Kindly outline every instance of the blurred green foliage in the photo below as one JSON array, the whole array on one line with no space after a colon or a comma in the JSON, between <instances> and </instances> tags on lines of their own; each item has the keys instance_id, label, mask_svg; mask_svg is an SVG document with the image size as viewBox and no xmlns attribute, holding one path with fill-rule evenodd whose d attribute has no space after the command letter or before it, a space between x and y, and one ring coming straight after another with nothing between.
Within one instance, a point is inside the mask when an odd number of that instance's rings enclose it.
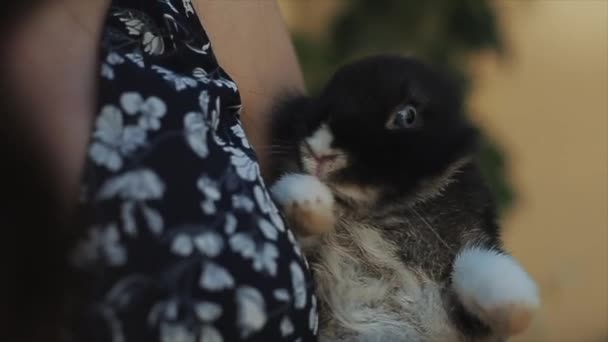
<instances>
[{"instance_id":1,"label":"blurred green foliage","mask_svg":"<svg viewBox=\"0 0 608 342\"><path fill-rule=\"evenodd\" d=\"M500 56L504 56L505 50L495 9L490 0L344 0L344 5L333 19L327 33L321 38L314 38L309 35L293 32L293 38L309 91L313 94L317 93L338 66L364 56L379 53L399 53L413 55L452 72L461 85L464 94L469 94L471 87L472 77L468 62L471 56L482 51L494 52ZM499 210L502 213L513 204L514 194L506 175L506 162L503 150L484 132L480 152L481 166L498 200Z\"/></svg>"}]
</instances>

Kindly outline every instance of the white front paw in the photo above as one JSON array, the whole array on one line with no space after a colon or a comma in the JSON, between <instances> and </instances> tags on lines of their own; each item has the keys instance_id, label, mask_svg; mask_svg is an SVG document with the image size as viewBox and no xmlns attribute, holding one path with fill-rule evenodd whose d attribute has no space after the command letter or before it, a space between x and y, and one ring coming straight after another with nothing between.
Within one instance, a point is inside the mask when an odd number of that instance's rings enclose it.
<instances>
[{"instance_id":1,"label":"white front paw","mask_svg":"<svg viewBox=\"0 0 608 342\"><path fill-rule=\"evenodd\" d=\"M333 227L334 221L333 207L334 199L330 189L317 178L311 175L299 174L289 174L280 178L271 188L271 193L273 197L282 208L285 215L289 222L300 234L307 235L315 235L323 233L329 230Z\"/></svg>"},{"instance_id":2,"label":"white front paw","mask_svg":"<svg viewBox=\"0 0 608 342\"><path fill-rule=\"evenodd\" d=\"M511 256L497 251L477 247L465 249L456 257L452 278L454 288L465 308L495 329L498 333L508 336L519 334L527 328L540 303L537 287L534 282L517 262Z\"/></svg>"}]
</instances>

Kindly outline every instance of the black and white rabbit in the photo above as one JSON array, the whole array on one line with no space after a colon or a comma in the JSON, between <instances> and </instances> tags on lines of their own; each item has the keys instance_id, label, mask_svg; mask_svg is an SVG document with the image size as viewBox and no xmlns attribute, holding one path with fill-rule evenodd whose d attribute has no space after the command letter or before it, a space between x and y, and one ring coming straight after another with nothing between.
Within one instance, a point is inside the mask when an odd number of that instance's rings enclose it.
<instances>
[{"instance_id":1,"label":"black and white rabbit","mask_svg":"<svg viewBox=\"0 0 608 342\"><path fill-rule=\"evenodd\" d=\"M458 91L445 75L414 59L395 56L375 56L349 64L338 70L319 97L292 96L278 107L273 116L273 144L275 163L271 191L287 219L299 234L315 278L316 293L320 304L320 341L501 341L525 329L539 303L536 285L518 263L502 249L493 200L480 174L475 158L476 131L462 114L461 98Z\"/></svg>"}]
</instances>

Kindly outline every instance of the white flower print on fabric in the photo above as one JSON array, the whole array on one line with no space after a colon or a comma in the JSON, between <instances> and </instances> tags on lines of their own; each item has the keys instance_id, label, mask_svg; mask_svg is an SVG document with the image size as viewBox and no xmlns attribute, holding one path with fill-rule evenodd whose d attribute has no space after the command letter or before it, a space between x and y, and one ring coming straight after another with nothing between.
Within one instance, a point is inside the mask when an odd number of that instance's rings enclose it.
<instances>
[{"instance_id":1,"label":"white flower print on fabric","mask_svg":"<svg viewBox=\"0 0 608 342\"><path fill-rule=\"evenodd\" d=\"M220 235L211 231L206 231L194 236L189 235L185 233L181 233L174 236L171 243L171 251L175 254L184 257L191 255L196 250L202 255L212 258L218 256L224 248L224 241Z\"/></svg>"},{"instance_id":2,"label":"white flower print on fabric","mask_svg":"<svg viewBox=\"0 0 608 342\"><path fill-rule=\"evenodd\" d=\"M170 8L173 13L178 14L180 13L177 9L173 4L172 1L174 0L158 0L159 2L164 4L168 6L168 8ZM171 15L167 15L168 19L169 17L174 20L175 20Z\"/></svg>"},{"instance_id":3,"label":"white flower print on fabric","mask_svg":"<svg viewBox=\"0 0 608 342\"><path fill-rule=\"evenodd\" d=\"M269 213L271 210L270 206L270 202L267 198L265 193L261 187L260 185L255 185L254 188L254 196L258 205L258 208L264 213Z\"/></svg>"},{"instance_id":4,"label":"white flower print on fabric","mask_svg":"<svg viewBox=\"0 0 608 342\"><path fill-rule=\"evenodd\" d=\"M140 202L138 205L142 212L144 218L150 230L157 235L161 233L163 229L163 223L164 225L163 219L159 212L154 209L149 207L144 203Z\"/></svg>"},{"instance_id":5,"label":"white flower print on fabric","mask_svg":"<svg viewBox=\"0 0 608 342\"><path fill-rule=\"evenodd\" d=\"M75 266L80 267L84 267L98 261L100 259L104 260L109 266L119 266L124 265L127 259L127 254L126 250L120 241L120 234L115 223L104 227L93 227L89 229L87 238L79 242L73 253L72 259Z\"/></svg>"},{"instance_id":6,"label":"white flower print on fabric","mask_svg":"<svg viewBox=\"0 0 608 342\"><path fill-rule=\"evenodd\" d=\"M101 65L101 76L110 80L113 80L115 76L113 66L122 64L125 61L123 57L116 53L111 53L109 54L108 54L105 60Z\"/></svg>"},{"instance_id":7,"label":"white flower print on fabric","mask_svg":"<svg viewBox=\"0 0 608 342\"><path fill-rule=\"evenodd\" d=\"M272 276L276 276L277 268L277 264L276 260L278 257L278 250L276 246L272 244L268 243L264 243L261 248L259 248L253 256L253 266L254 270L259 271L264 271Z\"/></svg>"},{"instance_id":8,"label":"white flower print on fabric","mask_svg":"<svg viewBox=\"0 0 608 342\"><path fill-rule=\"evenodd\" d=\"M182 0L182 4L184 8L186 16L187 17L191 16L189 15L194 15L195 13L191 0Z\"/></svg>"},{"instance_id":9,"label":"white flower print on fabric","mask_svg":"<svg viewBox=\"0 0 608 342\"><path fill-rule=\"evenodd\" d=\"M188 256L193 252L194 248L192 241L189 236L183 234L179 234L174 237L171 246L171 251L175 254L182 256Z\"/></svg>"},{"instance_id":10,"label":"white flower print on fabric","mask_svg":"<svg viewBox=\"0 0 608 342\"><path fill-rule=\"evenodd\" d=\"M194 333L188 329L186 325L184 324L169 322L163 322L160 326L160 342L194 342L196 341Z\"/></svg>"},{"instance_id":11,"label":"white flower print on fabric","mask_svg":"<svg viewBox=\"0 0 608 342\"><path fill-rule=\"evenodd\" d=\"M237 226L237 222L236 217L231 213L227 213L226 216L225 220L224 229L225 233L229 235L233 234L236 230Z\"/></svg>"},{"instance_id":12,"label":"white flower print on fabric","mask_svg":"<svg viewBox=\"0 0 608 342\"><path fill-rule=\"evenodd\" d=\"M139 67L142 68L145 66L144 63L144 58L141 54L137 53L127 53L125 56L133 63Z\"/></svg>"},{"instance_id":13,"label":"white flower print on fabric","mask_svg":"<svg viewBox=\"0 0 608 342\"><path fill-rule=\"evenodd\" d=\"M312 304L309 313L309 328L315 335L317 334L318 326L318 319L317 306L316 297L312 295L312 300L311 298Z\"/></svg>"},{"instance_id":14,"label":"white flower print on fabric","mask_svg":"<svg viewBox=\"0 0 608 342\"><path fill-rule=\"evenodd\" d=\"M164 102L159 97L152 96L144 100L140 94L136 92L127 92L121 95L120 102L125 112L130 115L140 114L138 125L145 130L158 130L161 125L160 119L166 114L167 108Z\"/></svg>"},{"instance_id":15,"label":"white flower print on fabric","mask_svg":"<svg viewBox=\"0 0 608 342\"><path fill-rule=\"evenodd\" d=\"M172 71L157 65L152 65L151 68L156 71L163 76L163 79L171 83L174 87L176 91L182 91L188 88L192 88L197 85L197 81L190 77L181 75Z\"/></svg>"},{"instance_id":16,"label":"white flower print on fabric","mask_svg":"<svg viewBox=\"0 0 608 342\"><path fill-rule=\"evenodd\" d=\"M237 91L236 83L223 77L219 77L215 78L209 76L207 72L203 68L198 67L193 70L193 77L202 83L207 84L212 83L218 87L225 87L230 89L235 92ZM207 45L200 51L206 51L209 46Z\"/></svg>"},{"instance_id":17,"label":"white flower print on fabric","mask_svg":"<svg viewBox=\"0 0 608 342\"><path fill-rule=\"evenodd\" d=\"M232 196L232 204L235 209L240 209L248 213L252 212L255 204L254 203L248 196L240 195L241 194L236 194Z\"/></svg>"},{"instance_id":18,"label":"white flower print on fabric","mask_svg":"<svg viewBox=\"0 0 608 342\"><path fill-rule=\"evenodd\" d=\"M132 126L125 126L123 131L122 144L120 148L124 155L131 153L139 147L146 145L146 134L145 130L141 129L140 127Z\"/></svg>"},{"instance_id":19,"label":"white flower print on fabric","mask_svg":"<svg viewBox=\"0 0 608 342\"><path fill-rule=\"evenodd\" d=\"M202 68L198 67L194 69L192 73L194 78L204 84L208 84L210 82L210 78L208 77L208 73Z\"/></svg>"},{"instance_id":20,"label":"white flower print on fabric","mask_svg":"<svg viewBox=\"0 0 608 342\"><path fill-rule=\"evenodd\" d=\"M230 247L233 252L239 253L242 257L247 258L251 258L255 254L255 250L256 246L254 241L248 234L242 233L237 233L230 237L229 242Z\"/></svg>"},{"instance_id":21,"label":"white flower print on fabric","mask_svg":"<svg viewBox=\"0 0 608 342\"><path fill-rule=\"evenodd\" d=\"M120 55L118 53L112 52L113 53L109 53L106 58L106 63L107 63L114 66L122 64L125 62L125 59Z\"/></svg>"},{"instance_id":22,"label":"white flower print on fabric","mask_svg":"<svg viewBox=\"0 0 608 342\"><path fill-rule=\"evenodd\" d=\"M198 341L203 342L224 342L224 340L221 334L215 327L208 325L204 325L201 329L200 340Z\"/></svg>"},{"instance_id":23,"label":"white flower print on fabric","mask_svg":"<svg viewBox=\"0 0 608 342\"><path fill-rule=\"evenodd\" d=\"M287 232L287 236L290 243L292 244L294 252L300 257L303 258L304 261L307 266L308 266L306 258L303 257L301 249L299 243L297 242L295 237L291 229L288 229Z\"/></svg>"},{"instance_id":24,"label":"white flower print on fabric","mask_svg":"<svg viewBox=\"0 0 608 342\"><path fill-rule=\"evenodd\" d=\"M174 298L170 298L170 299L157 302L153 305L148 314L148 321L151 325L164 320L170 321L174 321L178 316L179 306L177 300Z\"/></svg>"},{"instance_id":25,"label":"white flower print on fabric","mask_svg":"<svg viewBox=\"0 0 608 342\"><path fill-rule=\"evenodd\" d=\"M205 44L201 47L200 48L192 45L192 44L193 43L187 42L184 44L192 51L199 54L203 55L207 55L208 52L210 47L210 43L209 42Z\"/></svg>"},{"instance_id":26,"label":"white flower print on fabric","mask_svg":"<svg viewBox=\"0 0 608 342\"><path fill-rule=\"evenodd\" d=\"M292 232L292 230L287 230L287 236L290 243L295 244L296 244L297 241L296 240L295 236Z\"/></svg>"},{"instance_id":27,"label":"white flower print on fabric","mask_svg":"<svg viewBox=\"0 0 608 342\"><path fill-rule=\"evenodd\" d=\"M214 200L210 198L208 198L201 202L201 208L204 213L208 215L212 215L216 213L216 208Z\"/></svg>"},{"instance_id":28,"label":"white flower print on fabric","mask_svg":"<svg viewBox=\"0 0 608 342\"><path fill-rule=\"evenodd\" d=\"M257 179L260 172L259 169L259 165L248 156L243 150L230 147L226 147L224 150L231 153L231 161L238 175L243 179L249 181L253 181Z\"/></svg>"},{"instance_id":29,"label":"white flower print on fabric","mask_svg":"<svg viewBox=\"0 0 608 342\"><path fill-rule=\"evenodd\" d=\"M207 91L202 91L199 97L199 104L201 108L201 112L188 112L184 118L184 125L186 132L186 140L195 153L199 155L201 158L205 158L209 155L208 136L209 131L213 132L212 136L215 143L220 146L224 145L223 141L215 134L219 121L220 105L219 98L216 99L215 104L215 108L209 114L209 106L210 98Z\"/></svg>"},{"instance_id":30,"label":"white flower print on fabric","mask_svg":"<svg viewBox=\"0 0 608 342\"><path fill-rule=\"evenodd\" d=\"M213 79L213 83L219 87L224 86L230 89L234 92L237 92L237 87L236 83L223 77L221 77L219 78Z\"/></svg>"},{"instance_id":31,"label":"white flower print on fabric","mask_svg":"<svg viewBox=\"0 0 608 342\"><path fill-rule=\"evenodd\" d=\"M187 142L191 148L196 154L202 158L206 158L209 154L209 148L207 144L207 137L208 127L206 122L204 122L203 117L201 113L194 112L190 112L185 115L184 120L184 124L186 139Z\"/></svg>"},{"instance_id":32,"label":"white flower print on fabric","mask_svg":"<svg viewBox=\"0 0 608 342\"><path fill-rule=\"evenodd\" d=\"M123 220L123 228L126 233L130 235L136 235L135 216L135 210L139 209L150 231L156 234L160 234L163 229L163 219L158 211L148 206L144 201L160 199L164 194L165 186L161 179L152 170L146 169L138 169L120 175L110 179L103 184L98 193L97 197L103 200L118 197L124 200L121 206L121 216Z\"/></svg>"},{"instance_id":33,"label":"white flower print on fabric","mask_svg":"<svg viewBox=\"0 0 608 342\"><path fill-rule=\"evenodd\" d=\"M279 231L284 232L285 230L285 225L283 220L277 208L275 207L269 214L271 220L275 226Z\"/></svg>"},{"instance_id":34,"label":"white flower print on fabric","mask_svg":"<svg viewBox=\"0 0 608 342\"><path fill-rule=\"evenodd\" d=\"M200 94L198 99L199 103L202 113L206 116L208 116L208 111L210 99L209 94L207 90L203 90Z\"/></svg>"},{"instance_id":35,"label":"white flower print on fabric","mask_svg":"<svg viewBox=\"0 0 608 342\"><path fill-rule=\"evenodd\" d=\"M215 107L209 112L209 104L211 100L207 90L203 90L199 96L199 104L201 108L204 119L207 121L210 127L210 132L212 133L213 141L219 146L224 146L225 142L216 134L219 125L221 108L220 102L220 98L218 97L215 98Z\"/></svg>"},{"instance_id":36,"label":"white flower print on fabric","mask_svg":"<svg viewBox=\"0 0 608 342\"><path fill-rule=\"evenodd\" d=\"M140 35L143 30L144 30L145 26L144 22L138 18L134 17L130 12L124 11L116 14L119 16L121 16L120 21L124 23L127 30L128 34L133 35Z\"/></svg>"},{"instance_id":37,"label":"white flower print on fabric","mask_svg":"<svg viewBox=\"0 0 608 342\"><path fill-rule=\"evenodd\" d=\"M275 291L274 289L273 295L278 301L287 302L289 302L291 297L287 289L276 289Z\"/></svg>"},{"instance_id":38,"label":"white flower print on fabric","mask_svg":"<svg viewBox=\"0 0 608 342\"><path fill-rule=\"evenodd\" d=\"M301 309L305 307L307 298L307 292L304 274L302 269L298 263L294 261L290 265L291 277L293 289L294 299L294 305L296 309Z\"/></svg>"},{"instance_id":39,"label":"white flower print on fabric","mask_svg":"<svg viewBox=\"0 0 608 342\"><path fill-rule=\"evenodd\" d=\"M211 258L218 256L222 251L224 247L224 241L222 237L218 234L210 231L201 233L194 237L193 241L196 248L201 254Z\"/></svg>"},{"instance_id":40,"label":"white flower print on fabric","mask_svg":"<svg viewBox=\"0 0 608 342\"><path fill-rule=\"evenodd\" d=\"M95 130L93 134L94 141L89 150L89 155L96 164L101 165L112 171L117 171L123 166L123 157L134 151L136 149L146 144L146 131L137 126L124 126L122 112L118 107L111 105L106 105L102 109L95 123Z\"/></svg>"},{"instance_id":41,"label":"white flower print on fabric","mask_svg":"<svg viewBox=\"0 0 608 342\"><path fill-rule=\"evenodd\" d=\"M242 338L248 338L254 333L262 329L266 323L267 319L264 299L260 292L255 288L247 286L243 286L238 288L236 292L237 312L237 324Z\"/></svg>"},{"instance_id":42,"label":"white flower print on fabric","mask_svg":"<svg viewBox=\"0 0 608 342\"><path fill-rule=\"evenodd\" d=\"M165 189L165 185L158 175L153 171L149 169L139 169L130 171L110 179L102 185L97 197L103 199L107 199L118 196L124 199L137 200L141 201L158 199L163 196Z\"/></svg>"},{"instance_id":43,"label":"white flower print on fabric","mask_svg":"<svg viewBox=\"0 0 608 342\"><path fill-rule=\"evenodd\" d=\"M216 321L222 314L223 311L221 305L211 302L204 301L196 304L194 309L197 316L201 321L208 323Z\"/></svg>"},{"instance_id":44,"label":"white flower print on fabric","mask_svg":"<svg viewBox=\"0 0 608 342\"><path fill-rule=\"evenodd\" d=\"M275 226L274 226L267 220L263 218L259 218L261 219L258 219L258 225L264 236L268 239L274 241L276 241L278 237L278 232Z\"/></svg>"},{"instance_id":45,"label":"white flower print on fabric","mask_svg":"<svg viewBox=\"0 0 608 342\"><path fill-rule=\"evenodd\" d=\"M203 193L204 197L203 201L201 203L201 208L205 214L211 215L216 213L216 202L221 199L221 194L218 182L213 180L207 176L201 176L197 181L197 186L199 190Z\"/></svg>"},{"instance_id":46,"label":"white flower print on fabric","mask_svg":"<svg viewBox=\"0 0 608 342\"><path fill-rule=\"evenodd\" d=\"M281 320L280 327L282 337L286 337L294 333L294 328L293 324L290 319L286 316Z\"/></svg>"},{"instance_id":47,"label":"white flower print on fabric","mask_svg":"<svg viewBox=\"0 0 608 342\"><path fill-rule=\"evenodd\" d=\"M204 264L202 273L200 279L199 283L202 288L211 291L219 291L231 288L235 285L234 279L230 273L224 267L212 262L208 262Z\"/></svg>"},{"instance_id":48,"label":"white flower print on fabric","mask_svg":"<svg viewBox=\"0 0 608 342\"><path fill-rule=\"evenodd\" d=\"M277 259L279 255L277 247L273 244L264 242L258 246L251 236L245 233L237 233L230 237L229 244L232 251L239 254L246 259L251 259L254 270L261 271L273 276L276 276L277 268Z\"/></svg>"},{"instance_id":49,"label":"white flower print on fabric","mask_svg":"<svg viewBox=\"0 0 608 342\"><path fill-rule=\"evenodd\" d=\"M99 275L116 280L101 290L92 303L96 317L115 342L142 340L143 335L165 342L229 342L225 324L233 325L232 333L244 340L266 340L275 336L288 340L306 340L317 323L303 262L292 252L298 248L294 238L284 226L283 221L264 184L251 145L235 112L240 109L236 85L215 62L210 42L201 31L191 0L158 0L158 6L145 6L133 3L112 3L102 44L100 109L94 124L89 150L87 188L83 204L96 206L96 217L89 238L78 246L84 256L75 259L90 268L100 262ZM148 241L162 256L167 254L175 262L167 272L155 272L140 258L131 257L131 248L139 248ZM131 309L151 287L160 289L163 296L146 303L143 332L134 332ZM168 153L179 163L203 166L198 174L172 172L164 166L162 158ZM193 211L180 215L168 211L176 209ZM128 76L138 73L142 74L141 81ZM180 205L182 200L194 201L194 205ZM281 273L280 286L272 280ZM225 293L232 299L225 302ZM180 222L189 217L192 221ZM145 85L145 91L137 86Z\"/></svg>"},{"instance_id":50,"label":"white flower print on fabric","mask_svg":"<svg viewBox=\"0 0 608 342\"><path fill-rule=\"evenodd\" d=\"M242 146L247 149L250 149L251 147L243 129L240 123L239 124L232 126L231 129L234 135L240 138Z\"/></svg>"},{"instance_id":51,"label":"white flower print on fabric","mask_svg":"<svg viewBox=\"0 0 608 342\"><path fill-rule=\"evenodd\" d=\"M207 120L210 125L213 132L217 131L220 119L220 101L219 97L216 97L215 102L215 108L209 114L209 104L211 99L207 90L203 90L199 96L199 104L205 119Z\"/></svg>"},{"instance_id":52,"label":"white flower print on fabric","mask_svg":"<svg viewBox=\"0 0 608 342\"><path fill-rule=\"evenodd\" d=\"M142 43L144 47L145 52L151 55L160 55L164 53L165 47L164 41L162 37L154 34L149 31L144 33L142 39Z\"/></svg>"},{"instance_id":53,"label":"white flower print on fabric","mask_svg":"<svg viewBox=\"0 0 608 342\"><path fill-rule=\"evenodd\" d=\"M267 190L263 189L263 182L262 185L255 185L254 190L254 196L258 205L258 207L263 213L268 214L275 227L281 232L285 231L284 223L281 217L278 209L270 197Z\"/></svg>"},{"instance_id":54,"label":"white flower print on fabric","mask_svg":"<svg viewBox=\"0 0 608 342\"><path fill-rule=\"evenodd\" d=\"M137 231L135 219L132 213L135 208L135 201L127 201L121 204L121 216L123 224L123 229L127 234L132 236L136 235Z\"/></svg>"},{"instance_id":55,"label":"white flower print on fabric","mask_svg":"<svg viewBox=\"0 0 608 342\"><path fill-rule=\"evenodd\" d=\"M113 68L110 65L106 63L102 63L101 66L101 76L110 80L112 80L116 77L115 76Z\"/></svg>"},{"instance_id":56,"label":"white flower print on fabric","mask_svg":"<svg viewBox=\"0 0 608 342\"><path fill-rule=\"evenodd\" d=\"M115 14L124 25L127 30L128 34L139 37L143 46L143 50L150 55L159 55L163 54L165 50L165 46L163 38L157 33L157 29L153 26L151 21L138 12L137 14L131 11L126 10L124 11L120 11Z\"/></svg>"}]
</instances>

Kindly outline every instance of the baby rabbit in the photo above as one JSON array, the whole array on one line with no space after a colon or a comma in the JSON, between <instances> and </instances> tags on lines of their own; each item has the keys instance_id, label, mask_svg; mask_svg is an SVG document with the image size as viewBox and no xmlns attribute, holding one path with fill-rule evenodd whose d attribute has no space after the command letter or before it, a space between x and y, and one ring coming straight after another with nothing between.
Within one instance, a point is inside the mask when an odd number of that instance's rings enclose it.
<instances>
[{"instance_id":1,"label":"baby rabbit","mask_svg":"<svg viewBox=\"0 0 608 342\"><path fill-rule=\"evenodd\" d=\"M395 56L375 56L346 65L337 71L319 97L294 96L279 105L273 116L273 145L275 160L271 191L288 221L299 235L313 272L320 311L320 341L501 341L524 330L528 325L539 302L536 285L518 263L502 249L493 200L475 162L476 131L463 115L460 93L445 75L414 59Z\"/></svg>"}]
</instances>

